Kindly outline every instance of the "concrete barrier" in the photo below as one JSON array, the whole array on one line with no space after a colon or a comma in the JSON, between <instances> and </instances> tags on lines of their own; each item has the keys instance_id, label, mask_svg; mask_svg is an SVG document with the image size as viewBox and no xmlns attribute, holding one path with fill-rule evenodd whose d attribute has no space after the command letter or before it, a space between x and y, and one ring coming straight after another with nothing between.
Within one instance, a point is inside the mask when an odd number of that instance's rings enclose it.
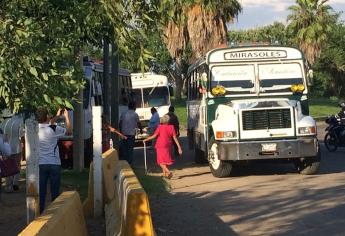
<instances>
[{"instance_id":1,"label":"concrete barrier","mask_svg":"<svg viewBox=\"0 0 345 236\"><path fill-rule=\"evenodd\" d=\"M109 150L102 154L103 183L103 202L108 203L114 198L116 190L116 184L115 179L116 171L116 167L118 163L118 154L116 150ZM93 216L94 206L94 201L93 178L93 164L91 161L89 171L88 189L88 193L87 197L83 203L83 209L85 217Z\"/></svg>"},{"instance_id":2,"label":"concrete barrier","mask_svg":"<svg viewBox=\"0 0 345 236\"><path fill-rule=\"evenodd\" d=\"M106 152L102 154L103 179L103 197L104 203L108 203L115 197L116 187L116 179L117 175L116 171L118 163L119 160L117 151L114 148L113 150L109 150Z\"/></svg>"},{"instance_id":3,"label":"concrete barrier","mask_svg":"<svg viewBox=\"0 0 345 236\"><path fill-rule=\"evenodd\" d=\"M103 194L106 229L106 234L110 236L117 235L126 235L124 236L141 235L146 236L155 235L153 227L149 204L147 195L127 161L119 161L117 150L110 150L102 154L103 162L102 161L103 173ZM91 163L90 167L89 178L89 185L88 196L83 205L84 212L85 216L89 216L93 215L93 167Z\"/></svg>"},{"instance_id":4,"label":"concrete barrier","mask_svg":"<svg viewBox=\"0 0 345 236\"><path fill-rule=\"evenodd\" d=\"M58 198L53 201L43 213L43 214L36 219L27 226L19 235L20 236L62 236L82 236L87 235L87 231L84 217L81 203L79 195L76 191L70 191L66 192L63 192Z\"/></svg>"},{"instance_id":5,"label":"concrete barrier","mask_svg":"<svg viewBox=\"0 0 345 236\"><path fill-rule=\"evenodd\" d=\"M110 203L105 205L106 229L106 235L124 235L128 236L135 235L143 235L147 236L155 234L153 227L149 204L148 198L146 193L142 187L132 169L126 161L119 161L116 170L116 183L117 189L115 197Z\"/></svg>"},{"instance_id":6,"label":"concrete barrier","mask_svg":"<svg viewBox=\"0 0 345 236\"><path fill-rule=\"evenodd\" d=\"M89 217L93 216L94 208L94 197L93 190L94 192L93 185L93 164L91 161L89 170L88 187L88 194L86 199L84 200L83 205L83 209L84 215L85 217Z\"/></svg>"}]
</instances>

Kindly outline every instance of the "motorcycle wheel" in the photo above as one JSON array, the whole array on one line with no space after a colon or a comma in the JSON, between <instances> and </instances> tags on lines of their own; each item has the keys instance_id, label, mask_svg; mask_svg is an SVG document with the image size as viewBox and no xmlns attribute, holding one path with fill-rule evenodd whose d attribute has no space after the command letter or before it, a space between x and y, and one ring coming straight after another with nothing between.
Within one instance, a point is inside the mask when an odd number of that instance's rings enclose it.
<instances>
[{"instance_id":1,"label":"motorcycle wheel","mask_svg":"<svg viewBox=\"0 0 345 236\"><path fill-rule=\"evenodd\" d=\"M332 133L327 133L326 136L325 134L324 143L326 147L329 152L333 152L337 150L339 141L338 142L338 138L336 134Z\"/></svg>"}]
</instances>

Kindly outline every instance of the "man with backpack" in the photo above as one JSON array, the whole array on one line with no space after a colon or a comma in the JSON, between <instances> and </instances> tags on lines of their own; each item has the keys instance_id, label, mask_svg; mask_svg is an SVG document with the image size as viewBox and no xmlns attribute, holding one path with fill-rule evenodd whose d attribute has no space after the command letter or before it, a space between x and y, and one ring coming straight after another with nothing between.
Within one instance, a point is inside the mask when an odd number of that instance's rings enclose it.
<instances>
[{"instance_id":1,"label":"man with backpack","mask_svg":"<svg viewBox=\"0 0 345 236\"><path fill-rule=\"evenodd\" d=\"M71 125L69 115L67 109L59 109L56 116L52 118L50 117L46 108L39 108L36 112L36 117L38 121L39 125L39 130L38 134L39 138L39 186L40 208L40 213L42 213L45 207L45 204L48 180L50 181L51 195L51 201L54 201L58 196L60 191L61 171L61 164L58 145L58 139L66 134L71 134ZM65 118L66 129L60 126L54 125L55 121L62 116Z\"/></svg>"}]
</instances>

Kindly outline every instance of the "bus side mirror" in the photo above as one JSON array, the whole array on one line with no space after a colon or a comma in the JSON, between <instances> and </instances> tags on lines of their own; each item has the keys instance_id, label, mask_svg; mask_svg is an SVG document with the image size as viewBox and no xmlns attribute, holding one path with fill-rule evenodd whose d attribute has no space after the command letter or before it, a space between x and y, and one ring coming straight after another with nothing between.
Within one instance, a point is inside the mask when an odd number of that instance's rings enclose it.
<instances>
[{"instance_id":1,"label":"bus side mirror","mask_svg":"<svg viewBox=\"0 0 345 236\"><path fill-rule=\"evenodd\" d=\"M313 74L313 70L311 69L309 69L307 73L307 84L308 86L312 86L314 81L313 82L314 75Z\"/></svg>"},{"instance_id":2,"label":"bus side mirror","mask_svg":"<svg viewBox=\"0 0 345 236\"><path fill-rule=\"evenodd\" d=\"M170 96L174 96L174 91L172 86L169 86L169 92Z\"/></svg>"}]
</instances>

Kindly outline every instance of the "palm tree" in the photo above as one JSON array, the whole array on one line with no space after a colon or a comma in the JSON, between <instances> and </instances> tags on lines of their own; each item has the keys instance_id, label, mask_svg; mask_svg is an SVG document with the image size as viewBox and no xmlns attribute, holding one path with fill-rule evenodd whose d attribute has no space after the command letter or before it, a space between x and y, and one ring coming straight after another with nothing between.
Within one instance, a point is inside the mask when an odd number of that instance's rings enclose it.
<instances>
[{"instance_id":1,"label":"palm tree","mask_svg":"<svg viewBox=\"0 0 345 236\"><path fill-rule=\"evenodd\" d=\"M205 0L169 0L168 3L169 12L171 17L164 23L164 41L170 54L175 60L175 67L172 73L176 83L176 99L179 100L181 96L182 84L183 86L182 73L183 61L186 56L186 49L190 48L191 49L187 59L188 63L192 63L197 58L204 54L211 49L217 47L227 44L227 23L233 21L234 19L242 9L240 3L236 0L219 0L215 1Z\"/></svg>"},{"instance_id":2,"label":"palm tree","mask_svg":"<svg viewBox=\"0 0 345 236\"><path fill-rule=\"evenodd\" d=\"M291 6L288 8L291 12L287 19L289 24L288 29L294 38L299 48L302 50L310 64L313 65L317 59L320 55L324 44L327 40L332 27L336 23L337 15L333 13L333 9L328 5L325 4L329 1L327 0L296 0L296 5Z\"/></svg>"}]
</instances>

